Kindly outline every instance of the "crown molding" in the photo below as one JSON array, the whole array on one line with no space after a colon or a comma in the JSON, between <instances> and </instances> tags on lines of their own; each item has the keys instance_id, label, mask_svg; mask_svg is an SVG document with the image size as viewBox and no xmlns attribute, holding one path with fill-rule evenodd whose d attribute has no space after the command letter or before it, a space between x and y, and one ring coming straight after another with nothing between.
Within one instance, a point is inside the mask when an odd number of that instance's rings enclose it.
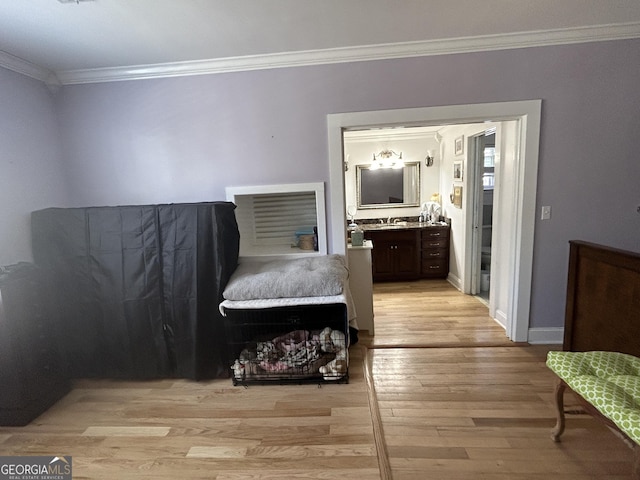
<instances>
[{"instance_id":1,"label":"crown molding","mask_svg":"<svg viewBox=\"0 0 640 480\"><path fill-rule=\"evenodd\" d=\"M54 73L47 69L21 59L3 51L0 51L0 67L3 67L13 71L47 83L51 82L55 77Z\"/></svg>"},{"instance_id":2,"label":"crown molding","mask_svg":"<svg viewBox=\"0 0 640 480\"><path fill-rule=\"evenodd\" d=\"M0 53L0 65L54 85L66 85L199 75L341 63L476 52L605 41L640 38L640 22L615 24L479 36L364 46L234 57L206 60L132 66L60 71L54 73L7 54Z\"/></svg>"},{"instance_id":3,"label":"crown molding","mask_svg":"<svg viewBox=\"0 0 640 480\"><path fill-rule=\"evenodd\" d=\"M344 140L345 144L360 143L369 143L373 141L378 141L391 140L395 141L412 140L436 140L439 131L443 126L439 125L432 127L417 127L395 128L387 128L356 130L349 130L344 132Z\"/></svg>"}]
</instances>

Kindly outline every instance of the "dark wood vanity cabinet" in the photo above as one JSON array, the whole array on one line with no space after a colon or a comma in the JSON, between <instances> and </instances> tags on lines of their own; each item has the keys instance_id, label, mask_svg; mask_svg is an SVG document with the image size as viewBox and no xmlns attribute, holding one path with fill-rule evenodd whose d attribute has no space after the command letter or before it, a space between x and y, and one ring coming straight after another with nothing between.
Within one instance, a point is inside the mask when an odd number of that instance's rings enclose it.
<instances>
[{"instance_id":1,"label":"dark wood vanity cabinet","mask_svg":"<svg viewBox=\"0 0 640 480\"><path fill-rule=\"evenodd\" d=\"M446 278L449 272L449 260L450 228L447 226L434 226L421 229L421 277L426 278Z\"/></svg>"},{"instance_id":2,"label":"dark wood vanity cabinet","mask_svg":"<svg viewBox=\"0 0 640 480\"><path fill-rule=\"evenodd\" d=\"M372 259L373 281L416 280L420 275L420 242L417 230L382 230L380 231L366 231L364 237L373 241Z\"/></svg>"},{"instance_id":3,"label":"dark wood vanity cabinet","mask_svg":"<svg viewBox=\"0 0 640 480\"><path fill-rule=\"evenodd\" d=\"M373 282L415 280L421 278L446 278L449 272L449 255L450 227L444 226L428 226L416 228L399 229L395 228L365 231L365 238L373 241L372 260Z\"/></svg>"}]
</instances>

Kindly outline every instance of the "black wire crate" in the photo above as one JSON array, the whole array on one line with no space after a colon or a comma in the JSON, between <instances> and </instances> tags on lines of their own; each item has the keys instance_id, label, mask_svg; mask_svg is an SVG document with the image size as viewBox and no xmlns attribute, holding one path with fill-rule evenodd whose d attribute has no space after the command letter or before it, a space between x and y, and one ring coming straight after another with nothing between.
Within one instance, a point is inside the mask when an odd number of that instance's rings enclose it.
<instances>
[{"instance_id":1,"label":"black wire crate","mask_svg":"<svg viewBox=\"0 0 640 480\"><path fill-rule=\"evenodd\" d=\"M331 304L259 309L226 309L225 325L231 374L234 385L246 385L250 383L265 383L348 382L348 359L349 331L345 304Z\"/></svg>"}]
</instances>

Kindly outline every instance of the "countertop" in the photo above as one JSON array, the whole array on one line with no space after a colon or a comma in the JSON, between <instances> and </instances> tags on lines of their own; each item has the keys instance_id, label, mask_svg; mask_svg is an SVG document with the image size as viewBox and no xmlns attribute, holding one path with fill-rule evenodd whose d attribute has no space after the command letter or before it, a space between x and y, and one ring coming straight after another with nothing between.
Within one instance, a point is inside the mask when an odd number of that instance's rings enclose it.
<instances>
[{"instance_id":1,"label":"countertop","mask_svg":"<svg viewBox=\"0 0 640 480\"><path fill-rule=\"evenodd\" d=\"M373 242L370 240L363 240L363 245L359 246L354 246L349 242L347 246L348 249L353 249L355 250L360 249L364 249L364 250L373 248Z\"/></svg>"},{"instance_id":2,"label":"countertop","mask_svg":"<svg viewBox=\"0 0 640 480\"><path fill-rule=\"evenodd\" d=\"M434 227L440 227L447 226L447 223L443 222L432 223L428 222L397 222L399 223L386 224L388 223L366 224L362 224L357 226L364 231L374 231L395 230L399 230L420 229Z\"/></svg>"}]
</instances>

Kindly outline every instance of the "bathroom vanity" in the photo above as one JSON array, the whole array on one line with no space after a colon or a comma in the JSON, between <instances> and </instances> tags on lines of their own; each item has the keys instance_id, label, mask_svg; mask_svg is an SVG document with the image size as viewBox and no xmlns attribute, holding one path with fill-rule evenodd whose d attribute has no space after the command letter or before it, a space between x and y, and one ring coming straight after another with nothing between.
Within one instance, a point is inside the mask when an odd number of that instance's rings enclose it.
<instances>
[{"instance_id":1,"label":"bathroom vanity","mask_svg":"<svg viewBox=\"0 0 640 480\"><path fill-rule=\"evenodd\" d=\"M416 280L422 278L446 278L449 272L449 250L450 228L447 224L437 225L414 222L403 222L399 224L381 224L361 225L365 238L373 241L372 262L373 282Z\"/></svg>"},{"instance_id":2,"label":"bathroom vanity","mask_svg":"<svg viewBox=\"0 0 640 480\"><path fill-rule=\"evenodd\" d=\"M440 226L431 226L420 229L421 247L421 278L446 278L449 272L450 233L450 228L447 224Z\"/></svg>"}]
</instances>

